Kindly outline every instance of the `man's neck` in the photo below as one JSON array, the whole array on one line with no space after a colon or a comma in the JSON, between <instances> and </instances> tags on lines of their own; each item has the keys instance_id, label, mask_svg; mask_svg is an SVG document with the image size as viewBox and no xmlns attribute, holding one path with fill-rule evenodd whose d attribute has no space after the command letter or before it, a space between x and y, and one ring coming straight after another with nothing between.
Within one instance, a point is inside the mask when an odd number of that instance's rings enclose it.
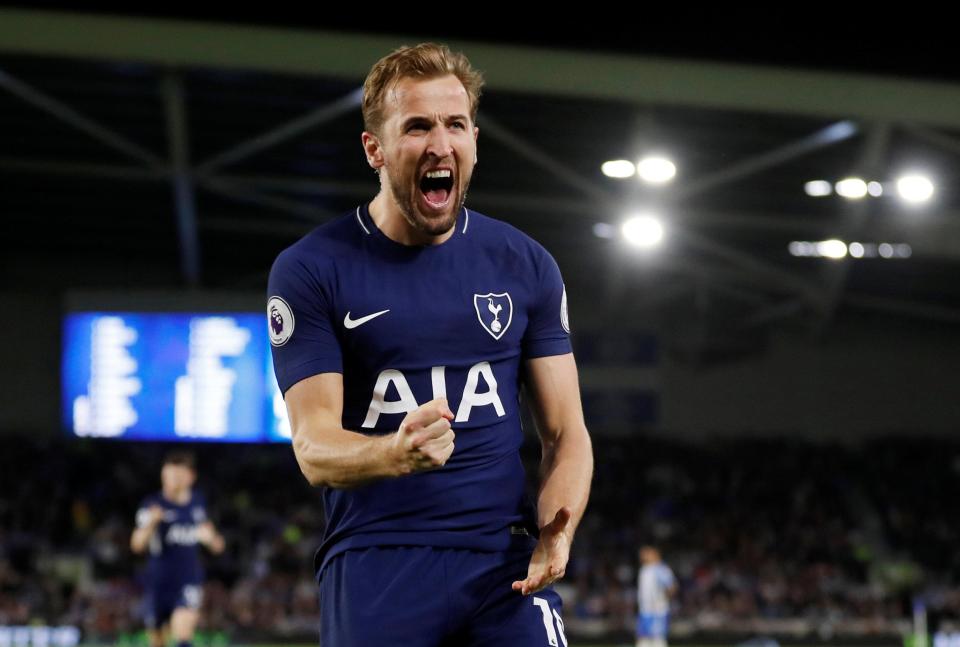
<instances>
[{"instance_id":1,"label":"man's neck","mask_svg":"<svg viewBox=\"0 0 960 647\"><path fill-rule=\"evenodd\" d=\"M182 505L189 501L191 491L190 488L176 491L164 491L163 495L167 500L177 504Z\"/></svg>"},{"instance_id":2,"label":"man's neck","mask_svg":"<svg viewBox=\"0 0 960 647\"><path fill-rule=\"evenodd\" d=\"M444 242L453 235L455 227L438 236L432 236L410 226L396 203L389 194L381 190L368 206L368 211L372 220L385 236L402 245L413 246L438 245Z\"/></svg>"}]
</instances>

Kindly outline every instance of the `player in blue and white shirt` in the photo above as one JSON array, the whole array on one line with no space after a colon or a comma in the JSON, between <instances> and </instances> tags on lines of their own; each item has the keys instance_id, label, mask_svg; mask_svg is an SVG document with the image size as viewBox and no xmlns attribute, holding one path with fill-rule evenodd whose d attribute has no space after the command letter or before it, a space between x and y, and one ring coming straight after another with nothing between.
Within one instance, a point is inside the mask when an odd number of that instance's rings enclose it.
<instances>
[{"instance_id":1,"label":"player in blue and white shirt","mask_svg":"<svg viewBox=\"0 0 960 647\"><path fill-rule=\"evenodd\" d=\"M442 46L427 44L399 49L376 63L365 83L363 148L368 162L380 175L380 191L374 199L319 227L279 255L270 273L267 312L276 375L290 415L294 452L304 476L321 491L328 525L314 562L321 591L321 644L342 647L369 645L439 646L566 646L561 615L562 601L550 585L564 574L574 532L586 505L592 472L592 449L582 413L566 312L566 295L558 265L543 247L512 226L463 205L476 158L476 106L482 80L464 57ZM525 496L520 417L521 386L532 404L543 447L543 480L537 506Z\"/></svg>"},{"instance_id":2,"label":"player in blue and white shirt","mask_svg":"<svg viewBox=\"0 0 960 647\"><path fill-rule=\"evenodd\" d=\"M638 575L637 586L639 611L636 632L637 638L636 647L666 647L669 621L670 599L677 591L676 579L671 569L661 559L659 551L654 546L643 546L639 551L641 566Z\"/></svg>"},{"instance_id":3,"label":"player in blue and white shirt","mask_svg":"<svg viewBox=\"0 0 960 647\"><path fill-rule=\"evenodd\" d=\"M165 644L168 629L179 647L189 647L192 643L202 600L203 573L198 545L202 544L216 555L224 550L224 540L207 517L205 499L192 490L196 477L193 455L179 451L170 453L165 459L161 471L161 491L145 498L137 511L135 528L131 537L131 550L136 553L150 553L145 575L146 588L144 618L152 647L161 647Z\"/></svg>"}]
</instances>

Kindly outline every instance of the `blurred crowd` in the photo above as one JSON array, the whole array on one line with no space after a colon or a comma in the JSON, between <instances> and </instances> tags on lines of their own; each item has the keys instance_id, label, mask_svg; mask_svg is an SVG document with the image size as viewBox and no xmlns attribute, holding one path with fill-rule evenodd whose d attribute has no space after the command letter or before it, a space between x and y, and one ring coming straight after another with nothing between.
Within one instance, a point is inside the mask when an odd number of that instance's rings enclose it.
<instances>
[{"instance_id":1,"label":"blurred crowd","mask_svg":"<svg viewBox=\"0 0 960 647\"><path fill-rule=\"evenodd\" d=\"M636 612L637 547L647 542L659 546L680 581L673 614L675 634L784 632L875 636L902 632L909 624L914 598L925 601L933 627L960 619L960 513L952 504L960 493L960 444L904 437L871 441L857 446L812 444L780 440L747 440L687 444L643 437L594 439L596 466L590 505L577 534L566 578L559 586L564 602L564 619L571 633L630 632ZM129 539L137 506L144 496L159 489L159 468L165 445L0 436L0 626L37 623L80 626L86 641L108 640L140 629L142 557L130 554ZM225 554L208 558L201 630L225 632L249 642L286 638L313 641L318 629L318 603L311 562L324 525L319 493L305 483L288 446L196 445L200 489L206 494L212 518L228 540ZM539 447L533 439L524 449L531 492L535 492Z\"/></svg>"},{"instance_id":2,"label":"blurred crowd","mask_svg":"<svg viewBox=\"0 0 960 647\"><path fill-rule=\"evenodd\" d=\"M960 444L902 438L877 440L855 446L810 444L780 440L741 440L697 446L649 439L605 440L594 445L597 462L590 511L579 531L568 580L574 612L567 625L600 617L609 625L629 630L635 619L636 547L644 542L659 545L681 584L674 606L674 631L691 634L708 632L817 634L820 638L889 635L908 632L915 598L928 608L932 624L960 617L960 515L951 504L960 492Z\"/></svg>"}]
</instances>

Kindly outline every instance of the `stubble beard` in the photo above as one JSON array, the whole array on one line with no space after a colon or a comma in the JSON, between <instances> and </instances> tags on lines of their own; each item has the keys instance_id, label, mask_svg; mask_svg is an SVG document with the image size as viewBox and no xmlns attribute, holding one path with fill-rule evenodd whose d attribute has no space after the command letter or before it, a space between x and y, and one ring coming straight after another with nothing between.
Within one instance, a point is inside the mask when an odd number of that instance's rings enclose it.
<instances>
[{"instance_id":1,"label":"stubble beard","mask_svg":"<svg viewBox=\"0 0 960 647\"><path fill-rule=\"evenodd\" d=\"M439 236L449 231L456 223L457 218L465 202L470 180L469 179L461 186L454 187L457 193L456 203L446 216L425 217L419 210L416 203L416 192L419 188L410 189L410 182L399 181L390 176L389 183L397 205L406 222L415 230L431 236Z\"/></svg>"}]
</instances>

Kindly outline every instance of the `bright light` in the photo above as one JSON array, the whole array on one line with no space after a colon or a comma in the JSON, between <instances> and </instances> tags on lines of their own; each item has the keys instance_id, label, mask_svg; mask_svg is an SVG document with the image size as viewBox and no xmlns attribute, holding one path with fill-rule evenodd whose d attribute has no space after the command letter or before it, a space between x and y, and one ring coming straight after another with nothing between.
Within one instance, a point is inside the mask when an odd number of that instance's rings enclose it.
<instances>
[{"instance_id":1,"label":"bright light","mask_svg":"<svg viewBox=\"0 0 960 647\"><path fill-rule=\"evenodd\" d=\"M637 175L644 181L655 184L662 184L668 182L674 178L676 174L676 167L673 162L668 159L661 157L647 157L638 162L636 169Z\"/></svg>"},{"instance_id":2,"label":"bright light","mask_svg":"<svg viewBox=\"0 0 960 647\"><path fill-rule=\"evenodd\" d=\"M607 223L596 223L593 227L593 232L596 237L603 238L613 238L616 234L616 230L614 226Z\"/></svg>"},{"instance_id":3,"label":"bright light","mask_svg":"<svg viewBox=\"0 0 960 647\"><path fill-rule=\"evenodd\" d=\"M660 222L656 217L649 215L634 216L625 221L622 226L622 232L625 239L632 244L641 247L651 247L656 245L662 240L663 234L663 228Z\"/></svg>"},{"instance_id":4,"label":"bright light","mask_svg":"<svg viewBox=\"0 0 960 647\"><path fill-rule=\"evenodd\" d=\"M849 199L859 199L864 197L867 193L867 185L862 179L856 178L846 178L836 183L835 188L837 194Z\"/></svg>"},{"instance_id":5,"label":"bright light","mask_svg":"<svg viewBox=\"0 0 960 647\"><path fill-rule=\"evenodd\" d=\"M605 176L613 178L628 178L634 175L636 171L634 164L630 160L613 160L605 162L601 165L601 170Z\"/></svg>"},{"instance_id":6,"label":"bright light","mask_svg":"<svg viewBox=\"0 0 960 647\"><path fill-rule=\"evenodd\" d=\"M829 182L822 180L813 180L805 183L804 188L807 195L813 197L821 197L830 195L832 192L832 188Z\"/></svg>"},{"instance_id":7,"label":"bright light","mask_svg":"<svg viewBox=\"0 0 960 647\"><path fill-rule=\"evenodd\" d=\"M822 241L813 242L807 241L793 241L788 244L788 249L791 255L797 257L806 257L840 259L848 255L854 258L874 258L879 256L885 259L900 258L911 258L912 250L909 244L901 243L894 244L888 243L850 242L848 246L843 241L835 239Z\"/></svg>"},{"instance_id":8,"label":"bright light","mask_svg":"<svg viewBox=\"0 0 960 647\"><path fill-rule=\"evenodd\" d=\"M901 176L896 183L898 193L904 200L915 203L924 202L930 199L934 191L934 186L930 179L921 175L916 174L912 175Z\"/></svg>"},{"instance_id":9,"label":"bright light","mask_svg":"<svg viewBox=\"0 0 960 647\"><path fill-rule=\"evenodd\" d=\"M883 192L882 184L876 181L872 181L867 184L867 190L869 194L873 197L878 197L882 196Z\"/></svg>"},{"instance_id":10,"label":"bright light","mask_svg":"<svg viewBox=\"0 0 960 647\"><path fill-rule=\"evenodd\" d=\"M788 244L788 249L791 255L798 257L817 257L821 255L817 247L821 244L808 241L793 241Z\"/></svg>"},{"instance_id":11,"label":"bright light","mask_svg":"<svg viewBox=\"0 0 960 647\"><path fill-rule=\"evenodd\" d=\"M847 248L846 244L839 240L835 239L823 241L817 243L817 251L820 256L837 259L842 258L847 255Z\"/></svg>"}]
</instances>

